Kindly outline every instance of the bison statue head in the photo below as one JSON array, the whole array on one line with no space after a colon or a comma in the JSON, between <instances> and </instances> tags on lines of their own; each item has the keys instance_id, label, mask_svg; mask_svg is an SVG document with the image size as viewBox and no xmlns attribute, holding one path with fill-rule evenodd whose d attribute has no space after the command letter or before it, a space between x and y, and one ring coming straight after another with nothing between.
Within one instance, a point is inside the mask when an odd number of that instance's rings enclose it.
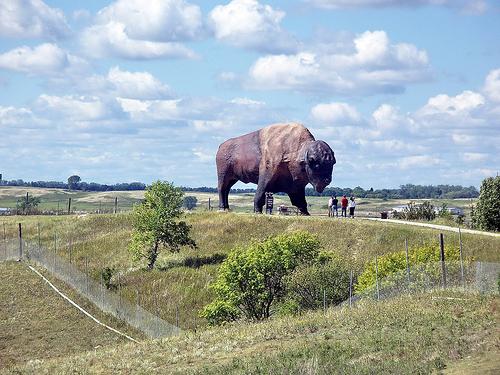
<instances>
[{"instance_id":1,"label":"bison statue head","mask_svg":"<svg viewBox=\"0 0 500 375\"><path fill-rule=\"evenodd\" d=\"M313 141L306 147L304 160L305 168L309 181L314 187L317 192L321 193L330 183L332 179L332 174L333 166L336 162L335 156L333 151L327 143L323 141Z\"/></svg>"}]
</instances>

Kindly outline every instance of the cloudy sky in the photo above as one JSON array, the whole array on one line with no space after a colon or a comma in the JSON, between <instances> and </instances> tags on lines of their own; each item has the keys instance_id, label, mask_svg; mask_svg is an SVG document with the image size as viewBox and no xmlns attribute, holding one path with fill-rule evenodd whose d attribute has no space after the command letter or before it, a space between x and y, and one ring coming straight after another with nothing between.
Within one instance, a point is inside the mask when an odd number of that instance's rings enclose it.
<instances>
[{"instance_id":1,"label":"cloudy sky","mask_svg":"<svg viewBox=\"0 0 500 375\"><path fill-rule=\"evenodd\" d=\"M227 138L244 134L271 123L295 121L305 124L317 138L327 141L336 152L333 186L394 187L406 183L479 185L483 178L498 174L500 167L500 4L497 0L254 0L212 1L159 0L75 1L53 0L1 0L0 7L0 171L6 179L43 180L63 180L76 173L84 180L106 183L163 179L185 186L216 186L215 155L218 145Z\"/></svg>"}]
</instances>

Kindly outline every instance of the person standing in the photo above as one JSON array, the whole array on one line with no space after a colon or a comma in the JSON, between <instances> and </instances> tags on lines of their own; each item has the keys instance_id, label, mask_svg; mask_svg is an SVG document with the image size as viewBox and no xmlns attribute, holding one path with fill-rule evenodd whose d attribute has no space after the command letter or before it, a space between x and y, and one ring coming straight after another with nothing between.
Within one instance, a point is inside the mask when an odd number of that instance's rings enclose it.
<instances>
[{"instance_id":1,"label":"person standing","mask_svg":"<svg viewBox=\"0 0 500 375\"><path fill-rule=\"evenodd\" d=\"M338 217L338 199L334 195L332 202L331 213L332 217L334 216Z\"/></svg>"},{"instance_id":2,"label":"person standing","mask_svg":"<svg viewBox=\"0 0 500 375\"><path fill-rule=\"evenodd\" d=\"M350 217L353 218L354 218L354 214L356 205L354 197L350 197L349 204L349 209Z\"/></svg>"},{"instance_id":3,"label":"person standing","mask_svg":"<svg viewBox=\"0 0 500 375\"><path fill-rule=\"evenodd\" d=\"M343 217L347 217L347 214L348 200L344 194L341 200L341 216Z\"/></svg>"},{"instance_id":4,"label":"person standing","mask_svg":"<svg viewBox=\"0 0 500 375\"><path fill-rule=\"evenodd\" d=\"M272 192L268 192L267 194L266 192L266 215L267 213L271 215L272 215L273 206L274 202L273 194Z\"/></svg>"},{"instance_id":5,"label":"person standing","mask_svg":"<svg viewBox=\"0 0 500 375\"><path fill-rule=\"evenodd\" d=\"M332 195L329 199L328 204L328 217L332 216L332 209L333 201L333 197Z\"/></svg>"}]
</instances>

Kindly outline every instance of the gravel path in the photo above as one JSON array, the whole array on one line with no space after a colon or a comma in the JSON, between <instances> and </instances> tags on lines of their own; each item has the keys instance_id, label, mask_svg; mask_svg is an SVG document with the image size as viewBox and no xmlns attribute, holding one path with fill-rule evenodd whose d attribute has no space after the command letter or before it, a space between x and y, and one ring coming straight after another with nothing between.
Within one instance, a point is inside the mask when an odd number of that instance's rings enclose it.
<instances>
[{"instance_id":1,"label":"gravel path","mask_svg":"<svg viewBox=\"0 0 500 375\"><path fill-rule=\"evenodd\" d=\"M430 224L426 223L414 222L399 220L390 219L370 218L363 218L363 220L370 220L377 221L394 223L398 224L418 226L422 227L426 227L440 230L447 231L457 232L458 234L459 229L458 227L454 227L442 225ZM500 237L500 233L488 232L468 229L460 228L461 232L471 234L483 235L495 237Z\"/></svg>"}]
</instances>

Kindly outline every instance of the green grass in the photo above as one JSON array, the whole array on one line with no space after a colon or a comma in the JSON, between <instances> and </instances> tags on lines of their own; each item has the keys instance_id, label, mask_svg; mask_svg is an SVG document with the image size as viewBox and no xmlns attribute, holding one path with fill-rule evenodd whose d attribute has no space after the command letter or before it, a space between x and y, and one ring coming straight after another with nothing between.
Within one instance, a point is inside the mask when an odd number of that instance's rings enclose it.
<instances>
[{"instance_id":1,"label":"green grass","mask_svg":"<svg viewBox=\"0 0 500 375\"><path fill-rule=\"evenodd\" d=\"M361 272L365 264L376 256L404 249L404 241L407 237L411 248L430 243L438 244L438 230L363 220L334 220L324 217L286 217L246 214L206 212L187 215L187 221L193 226L192 233L198 245L198 250L182 249L179 254L162 253L158 261L158 268L150 272L146 271L143 264L134 263L128 249L132 228L129 214L105 215L33 217L10 217L5 219L8 237L17 236L17 222L23 222L24 237L36 244L38 240L37 229L40 222L42 245L50 251L54 251L54 232L57 236L56 248L59 255L69 258L69 244L72 243L72 260L83 271L86 257L89 261L90 274L97 280L103 267L113 267L120 273L123 286L123 296L134 303L137 297L140 305L170 322L175 323L177 312L181 328L193 329L206 323L198 317L199 310L213 299L213 294L209 286L216 276L218 264L207 264L197 268L182 266L187 257L209 257L219 254L227 254L235 245L244 245L253 240L262 239L270 235L302 229L317 234L325 250L339 255L350 264L356 275ZM464 254L478 260L500 262L500 239L494 237L462 234ZM458 246L458 233L445 233L445 242ZM0 222L0 239L2 235L2 222Z\"/></svg>"},{"instance_id":2,"label":"green grass","mask_svg":"<svg viewBox=\"0 0 500 375\"><path fill-rule=\"evenodd\" d=\"M451 291L447 291L400 298L382 302L364 302L354 308L330 309L325 314L317 312L259 323L239 324L191 333L163 340L146 342L138 345L130 344L55 360L44 360L13 368L12 372L19 374L28 373L44 374L63 373L93 373L97 374L124 373L149 374L153 373L240 374L307 374L355 373L360 374L386 373L403 374L424 374L441 371L463 358L498 352L498 317L499 297L488 297ZM488 364L499 371L498 357L491 356L493 363Z\"/></svg>"},{"instance_id":3,"label":"green grass","mask_svg":"<svg viewBox=\"0 0 500 375\"><path fill-rule=\"evenodd\" d=\"M19 365L26 362L51 358L56 358L122 344L127 340L97 324L63 299L23 263L11 262L0 262L0 369L14 365ZM113 327L122 330L138 338L142 338L142 334L125 326L122 322L105 315L87 301L79 297L70 289L60 282L55 281L57 287L95 316Z\"/></svg>"}]
</instances>

